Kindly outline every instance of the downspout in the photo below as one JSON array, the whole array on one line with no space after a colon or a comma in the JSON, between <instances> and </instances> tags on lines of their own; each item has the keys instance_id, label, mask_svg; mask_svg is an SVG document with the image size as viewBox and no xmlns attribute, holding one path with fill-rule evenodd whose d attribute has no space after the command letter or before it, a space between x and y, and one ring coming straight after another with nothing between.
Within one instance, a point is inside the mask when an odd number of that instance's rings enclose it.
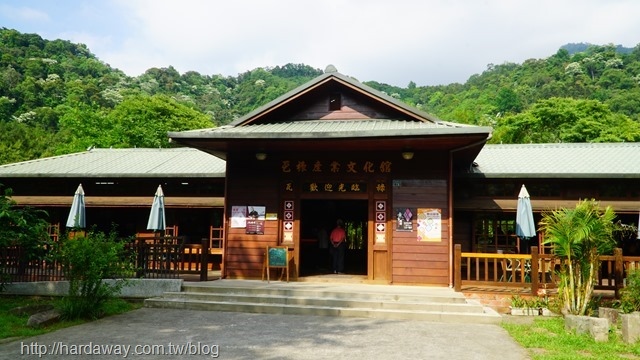
<instances>
[{"instance_id":1,"label":"downspout","mask_svg":"<svg viewBox=\"0 0 640 360\"><path fill-rule=\"evenodd\" d=\"M457 148L450 150L449 155L449 170L448 179L449 189L448 193L449 213L449 258L449 287L453 289L454 283L454 278L453 269L454 256L453 231L454 228L453 223L453 157L454 153L468 148L477 146L481 144L484 144L491 139L492 135L493 134L489 133L488 137L480 141Z\"/></svg>"}]
</instances>

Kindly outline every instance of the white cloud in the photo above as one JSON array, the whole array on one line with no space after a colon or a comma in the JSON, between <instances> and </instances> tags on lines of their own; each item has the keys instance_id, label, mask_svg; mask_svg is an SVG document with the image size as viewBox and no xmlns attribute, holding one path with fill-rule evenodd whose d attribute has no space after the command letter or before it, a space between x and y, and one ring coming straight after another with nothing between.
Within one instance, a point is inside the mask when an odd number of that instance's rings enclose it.
<instances>
[{"instance_id":1,"label":"white cloud","mask_svg":"<svg viewBox=\"0 0 640 360\"><path fill-rule=\"evenodd\" d=\"M46 12L41 11L27 6L14 6L7 4L0 4L0 13L3 17L12 18L17 21L23 21L32 23L41 22L46 22L50 20L50 19Z\"/></svg>"},{"instance_id":2,"label":"white cloud","mask_svg":"<svg viewBox=\"0 0 640 360\"><path fill-rule=\"evenodd\" d=\"M434 0L421 2L406 0L329 0L318 2L291 0L248 0L222 1L190 0L112 0L108 2L85 2L75 11L70 5L74 1L60 2L61 6L69 6L68 12L82 13L78 18L94 18L93 22L79 23L78 28L66 27L64 34L73 34L71 40L85 43L102 60L132 75L139 75L149 68L173 66L182 73L191 70L210 75L217 74L232 76L259 67L301 63L323 69L329 64L335 65L339 71L363 81L372 80L405 87L411 80L420 85L443 84L466 81L470 75L484 71L489 63L520 62L530 58L543 58L553 55L561 45L572 42L613 43L632 47L639 43L640 23L635 18L640 11L640 2L632 0L519 0ZM95 17L110 10L109 19L98 25Z\"/></svg>"}]
</instances>

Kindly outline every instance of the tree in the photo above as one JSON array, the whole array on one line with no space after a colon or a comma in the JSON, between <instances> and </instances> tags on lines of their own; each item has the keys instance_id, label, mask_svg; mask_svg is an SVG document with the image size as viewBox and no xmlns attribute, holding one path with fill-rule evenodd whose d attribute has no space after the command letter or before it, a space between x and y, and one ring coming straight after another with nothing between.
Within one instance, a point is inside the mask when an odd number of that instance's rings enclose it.
<instances>
[{"instance_id":1,"label":"tree","mask_svg":"<svg viewBox=\"0 0 640 360\"><path fill-rule=\"evenodd\" d=\"M179 131L203 128L208 128L213 126L211 119L205 115L164 95L144 96L139 95L126 98L107 115L105 121L106 128L110 131L109 138L114 141L108 146L121 147L170 147L169 140L167 135L168 131Z\"/></svg>"},{"instance_id":2,"label":"tree","mask_svg":"<svg viewBox=\"0 0 640 360\"><path fill-rule=\"evenodd\" d=\"M543 143L566 142L605 142L640 141L640 123L634 121L625 115L613 113L607 105L595 100L580 100L569 98L552 98L536 102L530 109L521 113L501 118L496 127L493 135L492 142L497 143Z\"/></svg>"},{"instance_id":3,"label":"tree","mask_svg":"<svg viewBox=\"0 0 640 360\"><path fill-rule=\"evenodd\" d=\"M46 256L45 247L49 244L50 238L48 234L48 222L44 219L47 215L46 212L28 207L18 207L16 203L11 199L12 191L10 188L4 188L0 183L0 248L5 248L13 246L22 248L21 254L19 271L24 271L28 263L33 260L42 259ZM3 270L4 262L0 262L0 276L6 274ZM0 277L0 290L2 290L5 279Z\"/></svg>"},{"instance_id":4,"label":"tree","mask_svg":"<svg viewBox=\"0 0 640 360\"><path fill-rule=\"evenodd\" d=\"M563 303L564 311L574 315L583 315L587 314L589 303L592 297L597 274L600 266L599 255L610 254L616 245L614 234L619 225L613 221L616 216L611 206L601 209L595 200L585 200L578 203L574 209L559 209L544 213L540 225L544 235L543 244L550 244L555 255L561 259L559 291L559 296Z\"/></svg>"},{"instance_id":5,"label":"tree","mask_svg":"<svg viewBox=\"0 0 640 360\"><path fill-rule=\"evenodd\" d=\"M496 105L498 111L504 114L509 112L514 113L520 112L522 108L522 103L517 93L513 90L509 88L501 88L497 94Z\"/></svg>"}]
</instances>

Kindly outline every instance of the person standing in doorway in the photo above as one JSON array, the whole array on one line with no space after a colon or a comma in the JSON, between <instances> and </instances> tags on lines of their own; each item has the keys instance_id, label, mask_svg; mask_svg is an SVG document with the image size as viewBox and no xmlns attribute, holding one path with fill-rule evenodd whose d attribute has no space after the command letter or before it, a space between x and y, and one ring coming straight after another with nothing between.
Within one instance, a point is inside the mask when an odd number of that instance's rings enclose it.
<instances>
[{"instance_id":1,"label":"person standing in doorway","mask_svg":"<svg viewBox=\"0 0 640 360\"><path fill-rule=\"evenodd\" d=\"M332 256L332 269L334 273L340 274L344 272L344 260L346 248L346 233L343 227L343 221L339 218L336 223L336 227L332 231L329 238L331 242L332 246L331 250Z\"/></svg>"}]
</instances>

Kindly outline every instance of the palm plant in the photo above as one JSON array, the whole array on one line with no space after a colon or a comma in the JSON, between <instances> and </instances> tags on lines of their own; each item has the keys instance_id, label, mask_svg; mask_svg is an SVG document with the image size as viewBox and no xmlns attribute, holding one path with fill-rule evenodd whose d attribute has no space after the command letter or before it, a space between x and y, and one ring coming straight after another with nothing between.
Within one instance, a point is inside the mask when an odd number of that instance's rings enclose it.
<instances>
[{"instance_id":1,"label":"palm plant","mask_svg":"<svg viewBox=\"0 0 640 360\"><path fill-rule=\"evenodd\" d=\"M614 233L618 226L614 221L616 216L611 206L601 209L598 202L592 200L579 201L575 209L560 209L544 213L540 225L545 234L543 243L551 245L555 255L562 260L560 272L559 294L566 312L576 315L585 315L588 310L588 306L591 299L600 265L599 255L611 253L616 244Z\"/></svg>"}]
</instances>

